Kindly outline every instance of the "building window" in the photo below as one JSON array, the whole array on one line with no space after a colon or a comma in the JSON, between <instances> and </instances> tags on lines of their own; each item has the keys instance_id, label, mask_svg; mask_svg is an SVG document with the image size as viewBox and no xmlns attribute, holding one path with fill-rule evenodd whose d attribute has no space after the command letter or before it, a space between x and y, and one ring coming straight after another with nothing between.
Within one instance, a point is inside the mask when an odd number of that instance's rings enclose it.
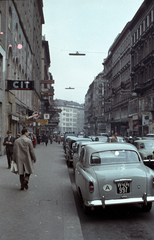
<instances>
[{"instance_id":1,"label":"building window","mask_svg":"<svg viewBox=\"0 0 154 240\"><path fill-rule=\"evenodd\" d=\"M134 34L134 44L136 40L135 37L135 32Z\"/></svg>"},{"instance_id":2,"label":"building window","mask_svg":"<svg viewBox=\"0 0 154 240\"><path fill-rule=\"evenodd\" d=\"M0 32L2 32L2 14L0 10Z\"/></svg>"},{"instance_id":3,"label":"building window","mask_svg":"<svg viewBox=\"0 0 154 240\"><path fill-rule=\"evenodd\" d=\"M0 88L2 87L1 84L2 86L3 74L3 57L0 53Z\"/></svg>"},{"instance_id":4,"label":"building window","mask_svg":"<svg viewBox=\"0 0 154 240\"><path fill-rule=\"evenodd\" d=\"M12 103L9 102L8 109L8 113L11 113L12 111Z\"/></svg>"},{"instance_id":5,"label":"building window","mask_svg":"<svg viewBox=\"0 0 154 240\"><path fill-rule=\"evenodd\" d=\"M142 34L142 25L140 25L140 37Z\"/></svg>"},{"instance_id":6,"label":"building window","mask_svg":"<svg viewBox=\"0 0 154 240\"><path fill-rule=\"evenodd\" d=\"M15 33L15 41L17 44L18 40L18 24L16 22Z\"/></svg>"},{"instance_id":7,"label":"building window","mask_svg":"<svg viewBox=\"0 0 154 240\"><path fill-rule=\"evenodd\" d=\"M145 19L143 22L143 33L145 30Z\"/></svg>"},{"instance_id":8,"label":"building window","mask_svg":"<svg viewBox=\"0 0 154 240\"><path fill-rule=\"evenodd\" d=\"M134 43L134 38L132 36L131 41L131 45L135 44Z\"/></svg>"},{"instance_id":9,"label":"building window","mask_svg":"<svg viewBox=\"0 0 154 240\"><path fill-rule=\"evenodd\" d=\"M12 11L10 6L9 11L9 16L8 27L11 31L12 29Z\"/></svg>"},{"instance_id":10,"label":"building window","mask_svg":"<svg viewBox=\"0 0 154 240\"><path fill-rule=\"evenodd\" d=\"M149 27L149 14L147 17L147 27Z\"/></svg>"},{"instance_id":11,"label":"building window","mask_svg":"<svg viewBox=\"0 0 154 240\"><path fill-rule=\"evenodd\" d=\"M136 37L138 41L139 35L139 30L137 28L137 32Z\"/></svg>"},{"instance_id":12,"label":"building window","mask_svg":"<svg viewBox=\"0 0 154 240\"><path fill-rule=\"evenodd\" d=\"M154 18L153 15L153 9L151 12L151 21L152 23Z\"/></svg>"}]
</instances>

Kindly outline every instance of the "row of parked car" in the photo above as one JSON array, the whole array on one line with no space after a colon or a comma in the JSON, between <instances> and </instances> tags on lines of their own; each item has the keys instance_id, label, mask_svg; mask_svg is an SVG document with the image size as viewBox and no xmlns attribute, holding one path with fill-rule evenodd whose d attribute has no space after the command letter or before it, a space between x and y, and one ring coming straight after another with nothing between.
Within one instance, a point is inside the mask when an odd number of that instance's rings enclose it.
<instances>
[{"instance_id":1,"label":"row of parked car","mask_svg":"<svg viewBox=\"0 0 154 240\"><path fill-rule=\"evenodd\" d=\"M108 205L131 204L136 204L145 211L150 211L152 207L152 203L154 200L154 174L153 170L146 166L149 159L142 159L144 158L137 148L137 144L143 146L143 142L139 141L151 141L149 140L136 140L135 145L124 142L113 143L97 141L92 141L92 138L78 138L72 133L71 137L69 133L63 142L65 145L64 150L66 154L66 159L68 166L72 165L75 175L75 182L78 193L82 200L84 212L88 213L97 207L102 207L104 208ZM147 146L148 142L144 142L144 148Z\"/></svg>"}]
</instances>

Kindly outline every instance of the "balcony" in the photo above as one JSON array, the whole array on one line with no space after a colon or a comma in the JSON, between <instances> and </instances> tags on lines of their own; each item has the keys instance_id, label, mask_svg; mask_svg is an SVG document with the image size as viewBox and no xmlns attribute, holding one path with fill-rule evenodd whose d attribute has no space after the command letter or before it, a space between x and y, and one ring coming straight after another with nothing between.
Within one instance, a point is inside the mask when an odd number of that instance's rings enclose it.
<instances>
[{"instance_id":1,"label":"balcony","mask_svg":"<svg viewBox=\"0 0 154 240\"><path fill-rule=\"evenodd\" d=\"M151 89L154 85L154 78L150 79L149 78L146 82L142 83L137 83L135 84L133 89L132 90L133 92L140 93L146 90L147 90Z\"/></svg>"}]
</instances>

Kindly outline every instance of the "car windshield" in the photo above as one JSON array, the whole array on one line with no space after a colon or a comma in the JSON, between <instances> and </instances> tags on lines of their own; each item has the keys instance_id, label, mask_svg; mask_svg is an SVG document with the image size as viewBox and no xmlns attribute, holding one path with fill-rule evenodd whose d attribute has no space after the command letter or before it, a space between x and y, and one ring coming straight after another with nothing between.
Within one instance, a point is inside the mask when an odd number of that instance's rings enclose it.
<instances>
[{"instance_id":1,"label":"car windshield","mask_svg":"<svg viewBox=\"0 0 154 240\"><path fill-rule=\"evenodd\" d=\"M97 165L98 164L108 164L125 163L136 163L140 161L138 154L134 151L126 150L113 150L111 151L106 151L93 153L91 156L90 163L91 164Z\"/></svg>"},{"instance_id":2,"label":"car windshield","mask_svg":"<svg viewBox=\"0 0 154 240\"><path fill-rule=\"evenodd\" d=\"M123 138L117 137L119 143L120 142L125 142Z\"/></svg>"},{"instance_id":3,"label":"car windshield","mask_svg":"<svg viewBox=\"0 0 154 240\"><path fill-rule=\"evenodd\" d=\"M141 143L140 146L141 149L147 149L154 148L154 142L143 142L145 143Z\"/></svg>"},{"instance_id":4,"label":"car windshield","mask_svg":"<svg viewBox=\"0 0 154 240\"><path fill-rule=\"evenodd\" d=\"M99 136L98 139L99 137L99 141L103 142L107 142L108 138L107 136Z\"/></svg>"}]
</instances>

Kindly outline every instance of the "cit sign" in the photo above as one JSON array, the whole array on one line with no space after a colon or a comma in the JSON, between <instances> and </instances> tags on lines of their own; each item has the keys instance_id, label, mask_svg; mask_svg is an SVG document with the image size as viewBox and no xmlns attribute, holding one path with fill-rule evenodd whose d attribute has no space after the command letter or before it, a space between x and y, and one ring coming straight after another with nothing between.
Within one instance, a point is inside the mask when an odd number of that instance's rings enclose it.
<instances>
[{"instance_id":1,"label":"cit sign","mask_svg":"<svg viewBox=\"0 0 154 240\"><path fill-rule=\"evenodd\" d=\"M34 90L34 81L17 81L7 80L8 84L8 90Z\"/></svg>"}]
</instances>

